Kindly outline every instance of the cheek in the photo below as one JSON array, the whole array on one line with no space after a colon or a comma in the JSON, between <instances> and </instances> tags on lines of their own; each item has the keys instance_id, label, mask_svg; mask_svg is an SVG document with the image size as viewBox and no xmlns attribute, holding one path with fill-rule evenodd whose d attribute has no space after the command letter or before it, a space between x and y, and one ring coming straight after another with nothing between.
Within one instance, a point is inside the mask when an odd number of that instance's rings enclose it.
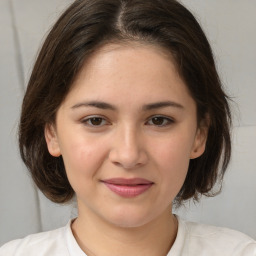
<instances>
[{"instance_id":1,"label":"cheek","mask_svg":"<svg viewBox=\"0 0 256 256\"><path fill-rule=\"evenodd\" d=\"M159 164L168 165L176 169L177 167L181 165L181 166L188 162L189 162L191 150L193 143L191 136L186 136L183 132L179 137L179 134L174 134L171 136L164 138L160 141L151 146L152 150L153 150L152 155L155 156Z\"/></svg>"},{"instance_id":2,"label":"cheek","mask_svg":"<svg viewBox=\"0 0 256 256\"><path fill-rule=\"evenodd\" d=\"M190 158L190 153L192 145L192 141L189 137L181 136L177 135L164 140L160 143L156 143L151 154L154 156L153 158L158 169L161 174L161 183L164 184L165 190L172 190L171 194L172 193L177 194L183 184L187 174Z\"/></svg>"},{"instance_id":3,"label":"cheek","mask_svg":"<svg viewBox=\"0 0 256 256\"><path fill-rule=\"evenodd\" d=\"M91 139L79 137L74 135L72 140L67 140L69 139L62 140L61 150L66 170L68 178L70 181L70 183L84 182L86 180L91 180L96 177L97 171L99 168L105 155L106 150L102 147L102 143L97 143L97 140L95 141Z\"/></svg>"}]
</instances>

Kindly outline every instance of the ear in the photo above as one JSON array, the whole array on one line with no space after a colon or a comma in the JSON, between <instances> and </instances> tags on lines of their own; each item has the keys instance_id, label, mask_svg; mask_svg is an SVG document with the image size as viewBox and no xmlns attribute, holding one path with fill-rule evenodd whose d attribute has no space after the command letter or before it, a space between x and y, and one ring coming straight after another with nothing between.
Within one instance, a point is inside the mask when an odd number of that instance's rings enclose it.
<instances>
[{"instance_id":1,"label":"ear","mask_svg":"<svg viewBox=\"0 0 256 256\"><path fill-rule=\"evenodd\" d=\"M194 159L199 157L204 153L206 145L208 133L209 125L209 118L204 119L206 120L202 120L197 130L190 156L191 159Z\"/></svg>"},{"instance_id":2,"label":"ear","mask_svg":"<svg viewBox=\"0 0 256 256\"><path fill-rule=\"evenodd\" d=\"M44 133L48 149L49 153L53 156L55 157L59 157L61 154L61 153L60 149L57 135L56 130L53 124L46 124L45 127Z\"/></svg>"}]
</instances>

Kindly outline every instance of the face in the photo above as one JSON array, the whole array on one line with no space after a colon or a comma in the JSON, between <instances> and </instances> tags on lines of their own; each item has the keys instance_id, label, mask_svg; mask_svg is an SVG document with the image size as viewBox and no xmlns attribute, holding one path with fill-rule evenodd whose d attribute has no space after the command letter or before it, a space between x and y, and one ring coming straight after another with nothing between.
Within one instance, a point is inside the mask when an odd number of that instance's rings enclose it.
<instances>
[{"instance_id":1,"label":"face","mask_svg":"<svg viewBox=\"0 0 256 256\"><path fill-rule=\"evenodd\" d=\"M112 44L103 47L87 61L78 76L71 90L58 110L55 125L46 125L45 135L49 151L53 156L62 155L69 181L77 196L79 213L95 216L109 223L124 227L137 227L170 213L172 202L182 186L186 176L190 159L200 156L204 150L206 135L205 129L197 126L196 105L186 86L180 77L170 56L157 47L131 44L127 45L116 45Z\"/></svg>"}]
</instances>

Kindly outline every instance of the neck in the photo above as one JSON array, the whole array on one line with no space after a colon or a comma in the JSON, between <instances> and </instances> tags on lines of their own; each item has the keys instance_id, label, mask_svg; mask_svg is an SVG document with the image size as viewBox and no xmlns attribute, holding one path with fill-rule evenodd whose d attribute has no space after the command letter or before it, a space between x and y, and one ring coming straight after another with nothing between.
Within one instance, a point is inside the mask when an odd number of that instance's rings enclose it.
<instances>
[{"instance_id":1,"label":"neck","mask_svg":"<svg viewBox=\"0 0 256 256\"><path fill-rule=\"evenodd\" d=\"M89 256L102 256L123 255L121 256L131 255L165 256L173 245L176 237L178 227L176 218L171 213L171 209L167 209L162 215L148 223L138 227L120 227L107 222L94 215L89 212L83 212L79 210L79 214L77 219L72 223L72 231L81 249Z\"/></svg>"}]
</instances>

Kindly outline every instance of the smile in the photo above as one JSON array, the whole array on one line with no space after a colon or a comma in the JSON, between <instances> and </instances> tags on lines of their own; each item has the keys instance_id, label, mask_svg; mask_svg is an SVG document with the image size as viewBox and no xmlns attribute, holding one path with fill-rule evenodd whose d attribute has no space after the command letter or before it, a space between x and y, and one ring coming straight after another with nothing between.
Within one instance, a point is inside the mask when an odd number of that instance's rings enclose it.
<instances>
[{"instance_id":1,"label":"smile","mask_svg":"<svg viewBox=\"0 0 256 256\"><path fill-rule=\"evenodd\" d=\"M113 192L120 196L124 197L129 198L135 197L140 195L147 191L154 183L145 179L139 178L129 179L119 178L115 178L113 179L103 180L102 182Z\"/></svg>"}]
</instances>

